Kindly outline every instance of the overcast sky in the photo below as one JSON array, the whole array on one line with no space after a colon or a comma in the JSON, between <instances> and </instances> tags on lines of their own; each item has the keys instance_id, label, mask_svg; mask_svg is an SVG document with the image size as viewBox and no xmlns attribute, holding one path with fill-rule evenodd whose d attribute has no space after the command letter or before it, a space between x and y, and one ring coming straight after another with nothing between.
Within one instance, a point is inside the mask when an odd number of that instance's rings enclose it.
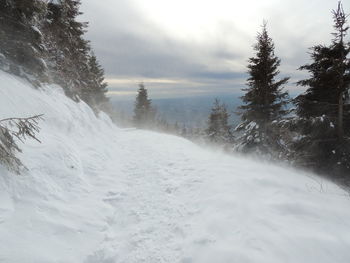
<instances>
[{"instance_id":1,"label":"overcast sky","mask_svg":"<svg viewBox=\"0 0 350 263\"><path fill-rule=\"evenodd\" d=\"M264 19L268 21L268 30L275 43L277 56L282 59L281 76L292 76L287 88L293 92L297 92L294 82L307 75L295 69L309 61L308 48L316 44L329 44L331 39L332 25L331 10L337 8L337 0L167 0L82 0L83 21L90 21L87 37L91 42L96 54L105 70L111 96L118 98L133 98L137 89L137 83L143 81L153 98L190 96L212 94L237 93L245 86L247 59L254 54L252 49L258 32ZM344 3L345 12L349 13L350 4Z\"/></svg>"}]
</instances>

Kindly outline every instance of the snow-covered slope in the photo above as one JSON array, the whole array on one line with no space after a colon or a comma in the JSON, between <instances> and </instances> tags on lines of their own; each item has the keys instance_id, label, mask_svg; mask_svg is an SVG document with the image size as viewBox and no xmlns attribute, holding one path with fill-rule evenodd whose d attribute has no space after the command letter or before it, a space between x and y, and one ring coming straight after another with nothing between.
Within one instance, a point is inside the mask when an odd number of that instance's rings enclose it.
<instances>
[{"instance_id":1,"label":"snow-covered slope","mask_svg":"<svg viewBox=\"0 0 350 263\"><path fill-rule=\"evenodd\" d=\"M0 71L0 118L12 116L26 116L43 113L45 120L41 124L42 130L39 136L43 144L31 141L22 146L24 152L19 156L30 170L19 176L10 173L0 166L0 262L33 263L90 263L177 262L181 263L274 262L319 262L350 262L350 197L335 185L299 172L204 150L181 138L139 130L125 130L115 127L106 116L95 117L92 111L83 103L77 104L66 98L58 87L36 90L23 81Z\"/></svg>"}]
</instances>

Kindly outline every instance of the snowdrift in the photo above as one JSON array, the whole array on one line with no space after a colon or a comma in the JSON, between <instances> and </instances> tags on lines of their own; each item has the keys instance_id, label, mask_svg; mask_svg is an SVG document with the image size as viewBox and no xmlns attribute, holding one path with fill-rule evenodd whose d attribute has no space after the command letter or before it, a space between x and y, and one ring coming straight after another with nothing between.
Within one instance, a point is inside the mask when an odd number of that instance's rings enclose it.
<instances>
[{"instance_id":1,"label":"snowdrift","mask_svg":"<svg viewBox=\"0 0 350 263\"><path fill-rule=\"evenodd\" d=\"M0 166L0 262L31 263L89 263L178 262L185 263L240 262L289 262L348 263L350 259L350 197L335 185L308 174L204 150L181 138L139 130L117 128L103 113L97 118L85 103L76 103L65 97L60 87L48 87L36 90L24 81L0 71L0 118L12 116L27 116L44 113L44 120L41 124L42 129L38 137L43 142L28 141L22 146L23 152L19 157L30 170L19 176L12 174Z\"/></svg>"}]
</instances>

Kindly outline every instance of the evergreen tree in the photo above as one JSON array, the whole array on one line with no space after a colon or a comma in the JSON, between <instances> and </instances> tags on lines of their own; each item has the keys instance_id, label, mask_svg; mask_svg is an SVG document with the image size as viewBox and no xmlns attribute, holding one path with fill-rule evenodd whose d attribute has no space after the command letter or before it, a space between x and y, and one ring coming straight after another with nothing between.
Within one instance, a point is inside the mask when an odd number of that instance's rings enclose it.
<instances>
[{"instance_id":1,"label":"evergreen tree","mask_svg":"<svg viewBox=\"0 0 350 263\"><path fill-rule=\"evenodd\" d=\"M188 129L185 124L183 124L180 135L185 138L187 138L188 134Z\"/></svg>"},{"instance_id":2,"label":"evergreen tree","mask_svg":"<svg viewBox=\"0 0 350 263\"><path fill-rule=\"evenodd\" d=\"M134 115L133 119L135 124L137 127L150 128L153 123L154 125L155 115L155 110L152 108L151 101L148 97L148 93L143 83L139 84L138 94L136 98L134 110Z\"/></svg>"},{"instance_id":3,"label":"evergreen tree","mask_svg":"<svg viewBox=\"0 0 350 263\"><path fill-rule=\"evenodd\" d=\"M46 11L46 6L44 2L39 0L25 1L27 0L2 0L0 3L0 52L2 55L2 69L21 76L24 77L33 82L35 78L41 80L45 80L46 76L46 65L43 59L43 53L45 49L42 40L42 34L40 30L40 22Z\"/></svg>"},{"instance_id":4,"label":"evergreen tree","mask_svg":"<svg viewBox=\"0 0 350 263\"><path fill-rule=\"evenodd\" d=\"M76 100L82 99L95 108L106 108L107 96L106 98L107 85L104 81L104 73L96 58L92 53L89 43L83 38L88 24L77 20L80 13L80 0L50 0L46 1L38 0L2 0L0 4L0 69L6 70L26 78L34 84L38 85L42 82L53 82L63 87L67 95Z\"/></svg>"},{"instance_id":5,"label":"evergreen tree","mask_svg":"<svg viewBox=\"0 0 350 263\"><path fill-rule=\"evenodd\" d=\"M104 77L104 71L98 62L96 57L93 53L89 58L88 65L88 75L86 79L87 83L86 87L82 91L82 99L90 105L98 108L102 108L105 103L108 102L108 98L106 97L107 89L107 84Z\"/></svg>"},{"instance_id":6,"label":"evergreen tree","mask_svg":"<svg viewBox=\"0 0 350 263\"><path fill-rule=\"evenodd\" d=\"M232 127L228 124L229 120L229 114L227 108L225 104L221 104L219 100L215 99L208 121L208 126L206 130L206 135L210 142L225 146L230 145L233 141Z\"/></svg>"},{"instance_id":7,"label":"evergreen tree","mask_svg":"<svg viewBox=\"0 0 350 263\"><path fill-rule=\"evenodd\" d=\"M157 128L159 130L166 133L171 133L171 129L169 124L165 118L163 117L159 117L156 122Z\"/></svg>"},{"instance_id":8,"label":"evergreen tree","mask_svg":"<svg viewBox=\"0 0 350 263\"><path fill-rule=\"evenodd\" d=\"M180 128L178 121L175 121L174 126L173 124L172 130L174 134L179 134Z\"/></svg>"},{"instance_id":9,"label":"evergreen tree","mask_svg":"<svg viewBox=\"0 0 350 263\"><path fill-rule=\"evenodd\" d=\"M307 70L311 76L307 79L298 82L299 85L308 87L306 92L295 99L296 111L299 118L301 138L295 142L294 148L298 150L297 157L298 162L310 167L316 168L317 170L330 172L336 170L340 172L350 171L350 105L344 102L349 98L350 72L350 62L348 58L350 50L350 44L345 42L346 34L349 28L346 24L346 15L343 10L341 3L339 2L337 10L333 10L333 14L335 33L331 45L318 45L313 47L311 55L312 63L302 66L300 70Z\"/></svg>"},{"instance_id":10,"label":"evergreen tree","mask_svg":"<svg viewBox=\"0 0 350 263\"><path fill-rule=\"evenodd\" d=\"M247 82L248 87L242 90L246 92L242 99L244 105L240 106L242 123L235 130L242 132L238 142L237 149L244 152L268 153L272 153L274 148L278 146L275 140L275 136L271 136L276 133L271 125L274 121L279 120L286 114L285 106L288 102L288 93L283 91L283 85L286 84L289 78L283 78L279 80L275 80L279 73L280 59L274 53L274 44L272 40L269 36L266 27L266 23L264 23L262 31L257 37L257 44L253 47L256 52L256 56L249 59L248 72L250 76Z\"/></svg>"},{"instance_id":11,"label":"evergreen tree","mask_svg":"<svg viewBox=\"0 0 350 263\"><path fill-rule=\"evenodd\" d=\"M77 17L82 14L79 10L80 6L80 0L62 0L60 1L50 1L48 4L48 11L46 20L44 26L45 38L45 42L48 48L47 57L49 61L50 69L53 76L53 81L61 86L65 89L67 95L77 100L78 96L83 97L84 89L89 90L87 79L89 75L89 57L90 49L89 42L84 39L83 36L87 27L87 23L78 21Z\"/></svg>"}]
</instances>

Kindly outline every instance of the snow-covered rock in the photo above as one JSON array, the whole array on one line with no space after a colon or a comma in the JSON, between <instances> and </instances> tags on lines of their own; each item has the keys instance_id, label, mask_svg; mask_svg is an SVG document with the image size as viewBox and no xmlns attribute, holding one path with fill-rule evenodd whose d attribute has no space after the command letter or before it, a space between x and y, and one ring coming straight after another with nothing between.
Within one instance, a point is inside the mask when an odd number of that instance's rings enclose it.
<instances>
[{"instance_id":1,"label":"snow-covered rock","mask_svg":"<svg viewBox=\"0 0 350 263\"><path fill-rule=\"evenodd\" d=\"M76 103L65 97L60 87L49 87L36 90L24 81L0 71L0 118L15 116L29 116L43 113L45 121L41 123L42 130L38 136L42 143L31 141L22 146L23 152L19 157L30 170L17 177L0 166L0 262L19 263L108 263L159 262L204 263L249 262L348 263L350 258L350 198L346 193L333 184L302 172L204 150L182 138L139 130L117 128L103 113L97 119L92 110L84 103Z\"/></svg>"}]
</instances>

